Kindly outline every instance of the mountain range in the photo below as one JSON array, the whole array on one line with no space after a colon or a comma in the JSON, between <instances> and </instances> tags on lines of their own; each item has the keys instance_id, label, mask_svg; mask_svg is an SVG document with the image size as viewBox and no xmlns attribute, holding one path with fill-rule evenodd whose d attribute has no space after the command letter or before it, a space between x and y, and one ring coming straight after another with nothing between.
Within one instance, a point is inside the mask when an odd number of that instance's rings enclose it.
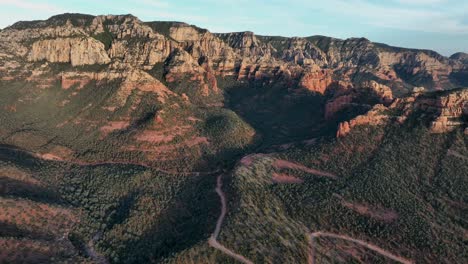
<instances>
[{"instance_id":1,"label":"mountain range","mask_svg":"<svg viewBox=\"0 0 468 264\"><path fill-rule=\"evenodd\" d=\"M468 196L468 54L460 53L445 57L433 51L400 48L372 42L364 38L338 39L323 36L297 37L261 36L250 32L216 33L181 22L144 22L131 15L109 15L61 14L42 21L20 21L0 31L0 246L0 263L394 263L466 263Z\"/></svg>"}]
</instances>

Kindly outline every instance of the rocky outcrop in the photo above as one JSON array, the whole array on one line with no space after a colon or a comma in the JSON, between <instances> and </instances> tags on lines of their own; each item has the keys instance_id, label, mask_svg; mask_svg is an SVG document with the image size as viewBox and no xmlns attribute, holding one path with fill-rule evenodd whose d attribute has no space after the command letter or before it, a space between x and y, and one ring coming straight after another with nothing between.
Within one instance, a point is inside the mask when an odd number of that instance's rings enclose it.
<instances>
[{"instance_id":1,"label":"rocky outcrop","mask_svg":"<svg viewBox=\"0 0 468 264\"><path fill-rule=\"evenodd\" d=\"M153 39L143 42L132 43L127 40L118 40L114 41L109 51L110 58L123 61L136 67L141 67L151 69L155 64L164 62L168 57L177 47L176 43L165 38L161 36L158 36Z\"/></svg>"},{"instance_id":2,"label":"rocky outcrop","mask_svg":"<svg viewBox=\"0 0 468 264\"><path fill-rule=\"evenodd\" d=\"M175 82L176 80L195 81L201 89L201 95L206 96L210 95L212 93L218 93L217 81L215 76L211 69L207 63L200 65L190 54L183 50L177 49L171 56L166 66L166 72L165 78L167 82Z\"/></svg>"},{"instance_id":3,"label":"rocky outcrop","mask_svg":"<svg viewBox=\"0 0 468 264\"><path fill-rule=\"evenodd\" d=\"M194 27L184 23L179 23L169 28L169 36L173 39L179 42L185 42L190 41L194 42L200 40L202 34L206 32L200 32L200 30Z\"/></svg>"},{"instance_id":4,"label":"rocky outcrop","mask_svg":"<svg viewBox=\"0 0 468 264\"><path fill-rule=\"evenodd\" d=\"M416 117L420 119L425 118L432 120L429 128L432 133L445 133L450 132L458 128L462 128L467 126L466 120L468 120L468 89L459 89L442 94L434 93L423 94L417 93L405 98L401 98L394 100L392 104L387 107L381 104L376 105L364 115L360 115L348 121L343 122L339 124L337 132L337 137L342 137L348 134L355 127L361 125L381 125L386 124L390 121L394 121L397 124L403 124L410 117L412 113L419 112L424 112ZM397 115L392 115L388 113L400 113Z\"/></svg>"},{"instance_id":5,"label":"rocky outcrop","mask_svg":"<svg viewBox=\"0 0 468 264\"><path fill-rule=\"evenodd\" d=\"M289 62L293 62L296 64L305 66L316 65L322 67L328 64L328 61L325 53L312 43L304 38L299 38L296 37L288 39L286 47L282 52L281 59Z\"/></svg>"},{"instance_id":6,"label":"rocky outcrop","mask_svg":"<svg viewBox=\"0 0 468 264\"><path fill-rule=\"evenodd\" d=\"M338 129L336 135L338 137L343 137L350 133L352 129L357 126L367 125L376 126L385 124L389 121L391 117L383 113L387 108L381 104L377 104L369 111L365 115L360 115L349 121L345 121L339 124Z\"/></svg>"},{"instance_id":7,"label":"rocky outcrop","mask_svg":"<svg viewBox=\"0 0 468 264\"><path fill-rule=\"evenodd\" d=\"M205 71L198 63L190 54L183 50L177 49L170 57L166 66L166 81L170 82L174 82L178 79L182 79L187 78L193 80L203 80L203 74Z\"/></svg>"},{"instance_id":8,"label":"rocky outcrop","mask_svg":"<svg viewBox=\"0 0 468 264\"><path fill-rule=\"evenodd\" d=\"M344 121L339 124L338 129L336 135L337 138L343 137L350 133L351 129L348 121Z\"/></svg>"},{"instance_id":9,"label":"rocky outcrop","mask_svg":"<svg viewBox=\"0 0 468 264\"><path fill-rule=\"evenodd\" d=\"M49 62L56 63L54 62L71 63L73 66L99 64L106 64L110 62L110 59L107 54L102 43L92 38L58 38L56 39L40 40L34 43L28 56L28 60L33 61L38 61L45 60Z\"/></svg>"},{"instance_id":10,"label":"rocky outcrop","mask_svg":"<svg viewBox=\"0 0 468 264\"><path fill-rule=\"evenodd\" d=\"M393 99L393 95L392 90L387 86L376 82L376 81L370 80L372 81L365 81L365 82L361 84L361 88L366 89L370 89L372 93L376 95L379 99L380 103L387 105L391 104L391 103Z\"/></svg>"},{"instance_id":11,"label":"rocky outcrop","mask_svg":"<svg viewBox=\"0 0 468 264\"><path fill-rule=\"evenodd\" d=\"M387 86L372 80L370 81L365 81L354 87L349 83L343 82L334 82L329 86L329 90L332 95L331 99L328 100L325 106L325 119L332 119L340 111L345 109L351 107L367 110L373 105L378 104L382 104L388 107L393 101L393 95L391 89Z\"/></svg>"},{"instance_id":12,"label":"rocky outcrop","mask_svg":"<svg viewBox=\"0 0 468 264\"><path fill-rule=\"evenodd\" d=\"M134 90L153 93L157 95L157 100L164 104L166 99L172 96L176 97L177 95L166 87L164 84L144 71L117 63L111 65L107 71L93 72L77 72L73 71L69 72L62 72L59 77L62 89L69 89L72 87L79 89L92 82L101 83L106 83L115 82L119 84L119 87L117 91L113 96L114 102L116 102L117 106L123 106L130 95Z\"/></svg>"},{"instance_id":13,"label":"rocky outcrop","mask_svg":"<svg viewBox=\"0 0 468 264\"><path fill-rule=\"evenodd\" d=\"M235 74L235 67L239 64L240 58L236 54L233 49L215 35L205 30L182 23L175 23L169 30L169 37L177 41L179 45L179 47L189 53L197 62L207 64L214 73L221 75L231 75Z\"/></svg>"},{"instance_id":14,"label":"rocky outcrop","mask_svg":"<svg viewBox=\"0 0 468 264\"><path fill-rule=\"evenodd\" d=\"M108 31L116 39L122 39L139 38L144 39L146 38L151 39L157 37L159 34L153 31L150 26L146 25L137 18L131 15L108 15L104 16L96 16L92 21L90 26L86 29L90 34L94 35Z\"/></svg>"},{"instance_id":15,"label":"rocky outcrop","mask_svg":"<svg viewBox=\"0 0 468 264\"><path fill-rule=\"evenodd\" d=\"M393 90L401 89L406 84L414 86L424 86L430 89L443 89L456 87L459 86L451 81L451 73L460 71L463 67L462 63L453 59L446 58L432 51L422 50L413 50L393 47L382 44L376 44L371 42L366 39L352 39L342 40L331 38L318 36L309 38L312 42L322 49L327 54L328 66L337 70L343 77L353 75L360 78L367 78L366 75L371 75L383 80L391 82L387 85ZM363 77L358 77L362 74Z\"/></svg>"},{"instance_id":16,"label":"rocky outcrop","mask_svg":"<svg viewBox=\"0 0 468 264\"><path fill-rule=\"evenodd\" d=\"M10 78L8 71L18 73L18 69L23 70L22 60L26 58L30 62L40 61L69 63L74 66L83 65L122 63L127 67L150 72L155 72L163 68L165 72L156 74L158 79L162 76L172 83L181 78L199 82L203 95L218 90L216 82L217 76L233 75L239 80L255 80L267 84L280 80L289 88L302 88L324 95L340 82L348 82L356 89L353 93L334 95L328 104L326 116L330 117L348 104L355 103L355 95L363 95L358 90L368 90L378 98L378 102L387 105L396 97L411 93L414 87L424 87L427 91L457 87L468 83L468 67L466 63L466 54L460 53L447 58L431 51L403 49L370 42L363 38L354 38L343 40L319 36L303 38L296 37L292 38L255 35L253 32L246 32L215 34L195 26L176 22L143 22L131 15L112 16L94 16L75 14L63 14L44 21L21 22L0 32L0 69L3 78ZM64 79L64 88L73 85Z\"/></svg>"},{"instance_id":17,"label":"rocky outcrop","mask_svg":"<svg viewBox=\"0 0 468 264\"><path fill-rule=\"evenodd\" d=\"M323 95L327 89L332 83L333 81L331 76L330 71L321 69L317 66L313 67L304 73L299 83L300 86L309 90L315 92L319 93Z\"/></svg>"},{"instance_id":18,"label":"rocky outcrop","mask_svg":"<svg viewBox=\"0 0 468 264\"><path fill-rule=\"evenodd\" d=\"M345 40L319 36L309 38L310 41L323 50L326 54L329 67L336 68L356 68L362 66L369 68L377 68L379 64L379 52L373 43L364 38L353 38Z\"/></svg>"},{"instance_id":19,"label":"rocky outcrop","mask_svg":"<svg viewBox=\"0 0 468 264\"><path fill-rule=\"evenodd\" d=\"M436 119L432 122L431 127L431 131L435 133L443 133L452 131L458 127L464 125L463 117L468 117L468 90L465 89L461 91L455 92L448 95L436 99L432 106L432 107L436 108Z\"/></svg>"},{"instance_id":20,"label":"rocky outcrop","mask_svg":"<svg viewBox=\"0 0 468 264\"><path fill-rule=\"evenodd\" d=\"M262 58L266 59L271 57L272 53L276 51L272 46L264 43L256 37L254 33L249 31L245 32L217 34L218 37L226 42L229 46L238 51L239 55L242 57L249 57Z\"/></svg>"}]
</instances>

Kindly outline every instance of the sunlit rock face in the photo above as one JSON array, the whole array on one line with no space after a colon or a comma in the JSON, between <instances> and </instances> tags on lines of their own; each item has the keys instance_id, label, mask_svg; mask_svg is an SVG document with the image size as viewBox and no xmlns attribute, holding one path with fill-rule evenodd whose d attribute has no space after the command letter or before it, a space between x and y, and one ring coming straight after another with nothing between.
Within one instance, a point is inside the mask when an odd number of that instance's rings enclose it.
<instances>
[{"instance_id":1,"label":"sunlit rock face","mask_svg":"<svg viewBox=\"0 0 468 264\"><path fill-rule=\"evenodd\" d=\"M279 77L291 79L299 87L322 94L336 81L348 81L355 85L367 81L375 81L370 85L377 89L375 83L388 87L393 94L399 96L409 92L415 87L424 86L428 91L459 87L468 83L467 57L466 53L458 53L448 58L431 51L396 48L371 42L363 38L354 38L343 40L320 36L301 38L293 38L258 36L251 32L244 32L215 34L195 26L177 22L143 22L131 15L108 16L95 16L66 14L53 17L46 21L30 22L19 22L0 32L0 45L7 60L3 61L6 67L11 67L22 58L32 62L45 61L53 63L69 63L74 66L101 64L124 63L143 70L150 70L157 65L171 61L170 65L166 66L169 80L177 73L184 74L189 70L195 75L214 75L204 77L204 83L213 82L213 76L225 76L234 75L240 80L259 80L274 79ZM173 63L176 50L187 52L181 59L186 63ZM383 100L390 101L387 88Z\"/></svg>"}]
</instances>

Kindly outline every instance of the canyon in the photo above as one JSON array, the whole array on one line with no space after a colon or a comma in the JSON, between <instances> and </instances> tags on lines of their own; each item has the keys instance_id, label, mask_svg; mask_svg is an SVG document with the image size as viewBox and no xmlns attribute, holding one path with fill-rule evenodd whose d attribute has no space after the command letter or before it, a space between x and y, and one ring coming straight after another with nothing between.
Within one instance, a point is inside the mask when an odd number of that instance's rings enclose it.
<instances>
[{"instance_id":1,"label":"canyon","mask_svg":"<svg viewBox=\"0 0 468 264\"><path fill-rule=\"evenodd\" d=\"M159 21L145 22L132 15L92 15L67 13L36 21L20 21L0 31L0 243L8 250L0 258L10 263L65 263L281 263L374 263L392 260L403 263L465 263L466 226L463 221L467 206L468 55L460 52L447 58L433 51L394 47L361 38L338 39L324 36L295 37L265 36L249 32L216 33L184 22Z\"/></svg>"}]
</instances>

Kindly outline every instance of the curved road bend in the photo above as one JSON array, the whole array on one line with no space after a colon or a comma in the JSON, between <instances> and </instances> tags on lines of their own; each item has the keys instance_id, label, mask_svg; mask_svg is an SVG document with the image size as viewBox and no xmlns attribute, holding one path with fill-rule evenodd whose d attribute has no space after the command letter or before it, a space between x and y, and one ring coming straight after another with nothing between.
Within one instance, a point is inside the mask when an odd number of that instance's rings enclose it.
<instances>
[{"instance_id":1,"label":"curved road bend","mask_svg":"<svg viewBox=\"0 0 468 264\"><path fill-rule=\"evenodd\" d=\"M227 212L227 206L225 194L222 190L222 175L217 176L217 185L215 190L220 198L221 204L221 213L217 221L215 229L209 240L209 245L219 250L237 260L245 264L253 264L253 262L245 257L241 255L236 253L220 244L217 240L217 238L219 235L221 227Z\"/></svg>"}]
</instances>

